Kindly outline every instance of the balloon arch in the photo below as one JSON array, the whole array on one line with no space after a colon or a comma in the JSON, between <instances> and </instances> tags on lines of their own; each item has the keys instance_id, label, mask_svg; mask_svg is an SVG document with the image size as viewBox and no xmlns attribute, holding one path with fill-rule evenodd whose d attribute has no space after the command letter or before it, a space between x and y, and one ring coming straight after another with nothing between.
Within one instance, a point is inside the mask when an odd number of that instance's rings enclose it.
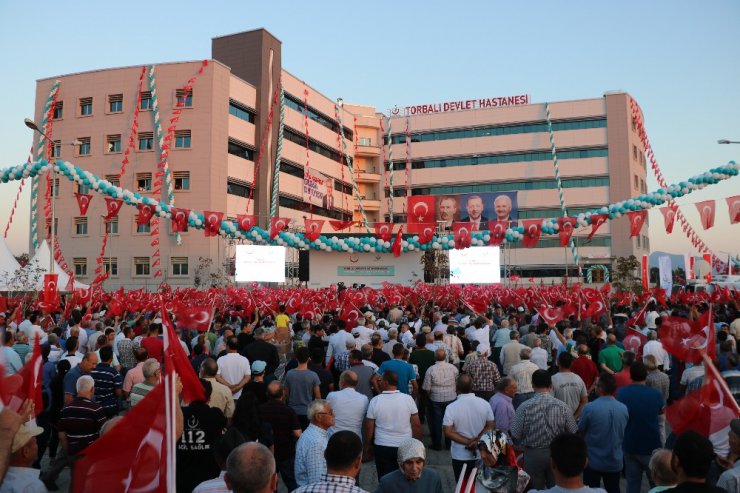
<instances>
[{"instance_id":1,"label":"balloon arch","mask_svg":"<svg viewBox=\"0 0 740 493\"><path fill-rule=\"evenodd\" d=\"M605 265L597 264L598 265L593 265L587 269L586 273L587 279L587 283L593 283L593 275L594 271L599 270L603 272L604 277L603 282L605 283L609 282L610 278L608 269Z\"/></svg>"}]
</instances>

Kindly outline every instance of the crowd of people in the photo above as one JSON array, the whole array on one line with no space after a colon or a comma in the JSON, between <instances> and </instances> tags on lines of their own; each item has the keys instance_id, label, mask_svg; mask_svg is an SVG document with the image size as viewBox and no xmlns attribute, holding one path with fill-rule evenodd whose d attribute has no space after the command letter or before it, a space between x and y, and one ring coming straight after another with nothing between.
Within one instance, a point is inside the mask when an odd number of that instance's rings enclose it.
<instances>
[{"instance_id":1,"label":"crowd of people","mask_svg":"<svg viewBox=\"0 0 740 493\"><path fill-rule=\"evenodd\" d=\"M444 491L439 473L426 465L427 450L449 451L449 463L460 488L471 484L471 491L595 491L639 493L645 480L652 490L740 492L740 419L731 420L729 427L704 436L691 431L675 434L666 423L665 408L703 385L706 365L686 363L667 352L661 341L663 320L672 315L697 321L710 306L648 303L638 326L630 327L643 306L613 307L596 321L571 316L552 325L526 307L492 304L481 314L462 304L452 311L431 303L363 307L361 319L350 325L333 311L307 321L285 309L244 318L241 314L217 313L206 333L176 325L176 336L203 388L204 399L186 403L178 417L177 492L276 492L279 477L289 492L362 492L359 472L363 462L374 461L378 492ZM74 309L67 320L29 309L21 323L0 321L4 334L2 352L5 374L12 377L32 355L34 339L39 338L42 352L43 410L35 410L29 400L17 414L6 408L0 414L1 492L58 490L57 479L93 443L113 427L160 383L165 363L162 315L159 311L128 313L109 319L103 307ZM740 364L737 350L740 316L736 305L714 305L716 332L716 366L736 401L740 399ZM630 328L641 332L647 342L638 349L623 344ZM287 352L275 340L279 333L290 333L292 348ZM430 440L423 444L426 426Z\"/></svg>"}]
</instances>

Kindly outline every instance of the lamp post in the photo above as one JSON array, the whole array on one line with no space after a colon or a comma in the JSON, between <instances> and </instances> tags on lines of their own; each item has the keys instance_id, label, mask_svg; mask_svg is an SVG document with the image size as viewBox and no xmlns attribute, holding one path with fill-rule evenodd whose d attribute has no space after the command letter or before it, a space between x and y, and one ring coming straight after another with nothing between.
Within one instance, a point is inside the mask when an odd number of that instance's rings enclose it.
<instances>
[{"instance_id":1,"label":"lamp post","mask_svg":"<svg viewBox=\"0 0 740 493\"><path fill-rule=\"evenodd\" d=\"M726 139L720 139L716 142L719 144L740 144L740 141L733 141Z\"/></svg>"},{"instance_id":2,"label":"lamp post","mask_svg":"<svg viewBox=\"0 0 740 493\"><path fill-rule=\"evenodd\" d=\"M54 167L52 164L52 182L51 205L52 216L50 230L50 264L49 269L50 273L54 273L54 264L55 248L56 232L55 221L56 223L55 204L55 198L58 191L56 180L56 172ZM25 118L24 121L25 126L36 132L48 142L49 144L54 145L53 140L31 119ZM82 143L76 140L75 141L60 143L60 145L78 145Z\"/></svg>"}]
</instances>

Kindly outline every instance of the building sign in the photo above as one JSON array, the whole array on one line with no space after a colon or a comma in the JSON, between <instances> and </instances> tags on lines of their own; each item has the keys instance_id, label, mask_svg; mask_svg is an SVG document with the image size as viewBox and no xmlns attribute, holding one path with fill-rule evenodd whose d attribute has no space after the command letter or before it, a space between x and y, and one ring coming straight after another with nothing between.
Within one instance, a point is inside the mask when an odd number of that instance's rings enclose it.
<instances>
[{"instance_id":1,"label":"building sign","mask_svg":"<svg viewBox=\"0 0 740 493\"><path fill-rule=\"evenodd\" d=\"M402 108L394 107L391 111L392 116L411 116L458 111L494 108L524 105L529 104L531 100L530 95L524 94L514 96L486 98L463 100L408 106Z\"/></svg>"},{"instance_id":2,"label":"building sign","mask_svg":"<svg viewBox=\"0 0 740 493\"><path fill-rule=\"evenodd\" d=\"M334 180L317 171L306 169L304 178L303 191L303 200L316 206L328 209L333 209L333 204Z\"/></svg>"},{"instance_id":3,"label":"building sign","mask_svg":"<svg viewBox=\"0 0 740 493\"><path fill-rule=\"evenodd\" d=\"M395 267L385 265L383 266L337 266L337 276L341 277L352 276L395 276Z\"/></svg>"}]
</instances>

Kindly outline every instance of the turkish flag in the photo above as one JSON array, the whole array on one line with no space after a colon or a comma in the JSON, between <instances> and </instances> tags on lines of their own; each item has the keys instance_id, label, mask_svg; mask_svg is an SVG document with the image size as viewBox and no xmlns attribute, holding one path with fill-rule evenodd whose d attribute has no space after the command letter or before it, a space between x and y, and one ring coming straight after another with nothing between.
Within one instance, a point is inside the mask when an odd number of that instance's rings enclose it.
<instances>
[{"instance_id":1,"label":"turkish flag","mask_svg":"<svg viewBox=\"0 0 740 493\"><path fill-rule=\"evenodd\" d=\"M559 227L560 246L564 247L568 245L577 223L576 218L570 217L557 217L557 223Z\"/></svg>"},{"instance_id":2,"label":"turkish flag","mask_svg":"<svg viewBox=\"0 0 740 493\"><path fill-rule=\"evenodd\" d=\"M177 326L181 329L186 329L197 330L200 332L205 332L209 330L214 311L212 307L204 305L199 306L186 307L179 305L172 311L174 313L177 319Z\"/></svg>"},{"instance_id":3,"label":"turkish flag","mask_svg":"<svg viewBox=\"0 0 740 493\"><path fill-rule=\"evenodd\" d=\"M583 318L587 317L591 317L592 321L595 323L600 315L606 313L606 307L604 302L600 300L595 300L589 304L586 310L582 314Z\"/></svg>"},{"instance_id":4,"label":"turkish flag","mask_svg":"<svg viewBox=\"0 0 740 493\"><path fill-rule=\"evenodd\" d=\"M92 293L90 287L86 288L78 288L74 289L74 295L77 302L83 305L90 301Z\"/></svg>"},{"instance_id":5,"label":"turkish flag","mask_svg":"<svg viewBox=\"0 0 740 493\"><path fill-rule=\"evenodd\" d=\"M647 343L647 337L641 332L634 329L630 327L627 331L625 338L623 340L624 349L631 351L636 354L636 359L642 361L642 353L644 345Z\"/></svg>"},{"instance_id":6,"label":"turkish flag","mask_svg":"<svg viewBox=\"0 0 740 493\"><path fill-rule=\"evenodd\" d=\"M155 205L146 204L141 202L137 204L138 212L137 225L141 225L148 224L150 220L154 214L155 210Z\"/></svg>"},{"instance_id":7,"label":"turkish flag","mask_svg":"<svg viewBox=\"0 0 740 493\"><path fill-rule=\"evenodd\" d=\"M435 196L413 196L408 198L408 217L407 222L410 224L414 224L434 222L435 204Z\"/></svg>"},{"instance_id":8,"label":"turkish flag","mask_svg":"<svg viewBox=\"0 0 740 493\"><path fill-rule=\"evenodd\" d=\"M19 411L24 401L28 399L32 400L35 406L34 410L36 416L44 410L42 395L42 358L39 339L37 335L34 339L33 353L31 359L23 365L21 369L13 375L5 376L0 387L0 398L5 406L16 412Z\"/></svg>"},{"instance_id":9,"label":"turkish flag","mask_svg":"<svg viewBox=\"0 0 740 493\"><path fill-rule=\"evenodd\" d=\"M508 221L489 221L490 241L490 245L494 246L498 246L502 244L506 237L506 232L508 228Z\"/></svg>"},{"instance_id":10,"label":"turkish flag","mask_svg":"<svg viewBox=\"0 0 740 493\"><path fill-rule=\"evenodd\" d=\"M632 211L627 213L630 223L630 238L638 235L641 231L645 222L647 215L647 210L642 210L640 211Z\"/></svg>"},{"instance_id":11,"label":"turkish flag","mask_svg":"<svg viewBox=\"0 0 740 493\"><path fill-rule=\"evenodd\" d=\"M488 307L487 303L483 300L477 297L473 298L472 297L468 299L463 299L463 303L465 303L474 313L479 314L483 314L488 311Z\"/></svg>"},{"instance_id":12,"label":"turkish flag","mask_svg":"<svg viewBox=\"0 0 740 493\"><path fill-rule=\"evenodd\" d=\"M393 223L387 222L377 222L374 226L376 236L383 241L388 241L392 238L393 234L392 229L393 231Z\"/></svg>"},{"instance_id":13,"label":"turkish flag","mask_svg":"<svg viewBox=\"0 0 740 493\"><path fill-rule=\"evenodd\" d=\"M592 229L587 238L587 240L591 240L591 239L595 234L602 224L603 225L608 219L608 214L591 214L590 219Z\"/></svg>"},{"instance_id":14,"label":"turkish flag","mask_svg":"<svg viewBox=\"0 0 740 493\"><path fill-rule=\"evenodd\" d=\"M714 226L715 210L715 200L707 200L695 204L699 212L702 225L704 230L710 229Z\"/></svg>"},{"instance_id":15,"label":"turkish flag","mask_svg":"<svg viewBox=\"0 0 740 493\"><path fill-rule=\"evenodd\" d=\"M76 198L81 216L85 216L87 211L89 207L92 196L88 194L83 194L75 192L74 194Z\"/></svg>"},{"instance_id":16,"label":"turkish flag","mask_svg":"<svg viewBox=\"0 0 740 493\"><path fill-rule=\"evenodd\" d=\"M522 243L524 247L530 248L535 247L540 237L541 231L541 227L542 219L534 219L532 220L526 220L522 221L524 229Z\"/></svg>"},{"instance_id":17,"label":"turkish flag","mask_svg":"<svg viewBox=\"0 0 740 493\"><path fill-rule=\"evenodd\" d=\"M121 206L123 202L121 199L114 199L109 197L105 197L107 213L106 218L108 220L112 219L118 216Z\"/></svg>"},{"instance_id":18,"label":"turkish flag","mask_svg":"<svg viewBox=\"0 0 740 493\"><path fill-rule=\"evenodd\" d=\"M319 237L321 233L325 220L320 220L310 219L306 218L304 221L305 227L305 231L304 236L310 241L316 241Z\"/></svg>"},{"instance_id":19,"label":"turkish flag","mask_svg":"<svg viewBox=\"0 0 740 493\"><path fill-rule=\"evenodd\" d=\"M281 232L287 228L290 222L290 218L280 217L272 217L270 221L270 239L274 239Z\"/></svg>"},{"instance_id":20,"label":"turkish flag","mask_svg":"<svg viewBox=\"0 0 740 493\"><path fill-rule=\"evenodd\" d=\"M402 244L403 240L402 233L402 228L399 228L393 241L391 249L394 257L400 257L402 250L403 246Z\"/></svg>"},{"instance_id":21,"label":"turkish flag","mask_svg":"<svg viewBox=\"0 0 740 493\"><path fill-rule=\"evenodd\" d=\"M712 362L705 359L705 376L701 387L666 407L666 417L669 422L674 433L679 434L690 429L709 438L726 439L731 421L740 416L737 405L725 382Z\"/></svg>"},{"instance_id":22,"label":"turkish flag","mask_svg":"<svg viewBox=\"0 0 740 493\"><path fill-rule=\"evenodd\" d=\"M667 207L660 208L660 212L663 214L664 218L665 229L667 234L671 234L673 229L676 213L676 207L672 205Z\"/></svg>"},{"instance_id":23,"label":"turkish flag","mask_svg":"<svg viewBox=\"0 0 740 493\"><path fill-rule=\"evenodd\" d=\"M257 221L257 216L253 215L238 215L237 218L238 226L242 231L246 232L256 225Z\"/></svg>"},{"instance_id":24,"label":"turkish flag","mask_svg":"<svg viewBox=\"0 0 740 493\"><path fill-rule=\"evenodd\" d=\"M49 303L47 304L55 305L59 303L58 280L58 274L54 273L44 274L44 302Z\"/></svg>"},{"instance_id":25,"label":"turkish flag","mask_svg":"<svg viewBox=\"0 0 740 493\"><path fill-rule=\"evenodd\" d=\"M726 198L730 220L730 223L733 224L740 222L740 194L735 196Z\"/></svg>"},{"instance_id":26,"label":"turkish flag","mask_svg":"<svg viewBox=\"0 0 740 493\"><path fill-rule=\"evenodd\" d=\"M714 359L716 354L715 333L711 306L697 321L693 321L678 317L665 317L659 330L664 348L671 354L680 360L692 363L697 363L702 361L701 351L705 352L710 358Z\"/></svg>"},{"instance_id":27,"label":"turkish flag","mask_svg":"<svg viewBox=\"0 0 740 493\"><path fill-rule=\"evenodd\" d=\"M556 307L542 306L536 309L544 321L550 326L554 326L557 322L567 318L562 307Z\"/></svg>"},{"instance_id":28,"label":"turkish flag","mask_svg":"<svg viewBox=\"0 0 740 493\"><path fill-rule=\"evenodd\" d=\"M436 229L436 223L432 222L427 223L420 223L414 225L416 232L419 237L419 244L426 244L430 242L434 237L435 227ZM412 226L410 224L408 227L411 232Z\"/></svg>"},{"instance_id":29,"label":"turkish flag","mask_svg":"<svg viewBox=\"0 0 740 493\"><path fill-rule=\"evenodd\" d=\"M643 254L641 265L641 276L642 284L645 290L649 290L649 285L648 262L648 256Z\"/></svg>"},{"instance_id":30,"label":"turkish flag","mask_svg":"<svg viewBox=\"0 0 740 493\"><path fill-rule=\"evenodd\" d=\"M164 338L164 363L168 373L174 370L180 377L183 386L182 397L185 402L201 401L205 401L205 392L188 358L179 342L170 318L169 314L165 308L164 300L161 297L160 302L163 327L165 331ZM213 313L213 308L203 314L201 309L201 318L207 315L209 323ZM187 329L191 327L186 325Z\"/></svg>"},{"instance_id":31,"label":"turkish flag","mask_svg":"<svg viewBox=\"0 0 740 493\"><path fill-rule=\"evenodd\" d=\"M206 237L218 236L220 231L223 214L222 212L204 211L204 232Z\"/></svg>"},{"instance_id":32,"label":"turkish flag","mask_svg":"<svg viewBox=\"0 0 740 493\"><path fill-rule=\"evenodd\" d=\"M172 207L171 210L171 229L172 233L183 232L187 230L188 222L188 218L190 213L190 209L176 208Z\"/></svg>"},{"instance_id":33,"label":"turkish flag","mask_svg":"<svg viewBox=\"0 0 740 493\"><path fill-rule=\"evenodd\" d=\"M346 325L346 329L350 331L355 328L358 324L358 320L361 315L360 310L350 303L349 306L343 306L340 313L340 319L344 321Z\"/></svg>"},{"instance_id":34,"label":"turkish flag","mask_svg":"<svg viewBox=\"0 0 740 493\"><path fill-rule=\"evenodd\" d=\"M161 382L123 416L121 422L82 451L81 456L75 463L73 470L74 493L92 493L102 491L131 491L165 493L170 490L174 491L174 484L169 490L166 483L167 473L167 447L171 441L167 439L165 403L166 399L165 384Z\"/></svg>"},{"instance_id":35,"label":"turkish flag","mask_svg":"<svg viewBox=\"0 0 740 493\"><path fill-rule=\"evenodd\" d=\"M455 249L461 249L466 248L471 246L471 224L468 222L453 222L453 233L455 245Z\"/></svg>"},{"instance_id":36,"label":"turkish flag","mask_svg":"<svg viewBox=\"0 0 740 493\"><path fill-rule=\"evenodd\" d=\"M330 220L329 223L335 231L340 231L346 229L347 229L353 225L354 221L350 220L346 221Z\"/></svg>"}]
</instances>

